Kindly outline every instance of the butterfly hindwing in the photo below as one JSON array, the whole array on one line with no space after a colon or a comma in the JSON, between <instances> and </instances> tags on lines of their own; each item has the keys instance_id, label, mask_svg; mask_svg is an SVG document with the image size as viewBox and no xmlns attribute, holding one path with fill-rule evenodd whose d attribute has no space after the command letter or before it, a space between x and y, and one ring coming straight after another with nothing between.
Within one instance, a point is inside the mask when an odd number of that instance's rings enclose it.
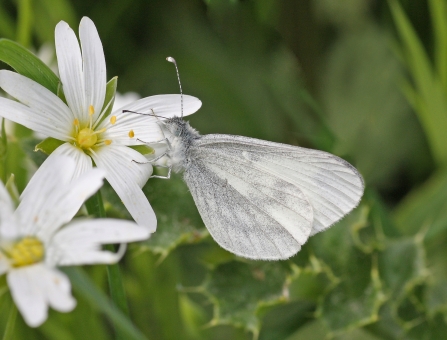
<instances>
[{"instance_id":1,"label":"butterfly hindwing","mask_svg":"<svg viewBox=\"0 0 447 340\"><path fill-rule=\"evenodd\" d=\"M213 155L221 153L236 162L249 162L250 166L254 169L253 174L257 171L271 174L277 178L294 185L300 189L312 206L313 212L313 224L310 236L329 227L339 220L357 206L363 193L364 185L362 177L354 167L342 159L326 152L239 136L221 135L205 135L198 140L195 147L200 149L199 155L206 157L213 157Z\"/></svg>"},{"instance_id":2,"label":"butterfly hindwing","mask_svg":"<svg viewBox=\"0 0 447 340\"><path fill-rule=\"evenodd\" d=\"M306 241L311 231L313 215L312 207L303 193L297 186L282 179L267 171L261 171L253 166L253 162L245 159L237 159L233 153L211 148L196 149L192 146L191 155L194 161L185 171L184 178L192 194L204 222L214 239L224 248L240 256L256 259L285 259L295 254Z\"/></svg>"}]
</instances>

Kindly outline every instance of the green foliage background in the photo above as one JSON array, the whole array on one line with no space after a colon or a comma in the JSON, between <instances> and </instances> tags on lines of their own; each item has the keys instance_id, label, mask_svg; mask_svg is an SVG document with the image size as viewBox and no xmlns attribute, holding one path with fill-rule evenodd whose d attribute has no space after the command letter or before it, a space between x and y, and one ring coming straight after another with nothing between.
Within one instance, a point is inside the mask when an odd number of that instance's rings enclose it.
<instances>
[{"instance_id":1,"label":"green foliage background","mask_svg":"<svg viewBox=\"0 0 447 340\"><path fill-rule=\"evenodd\" d=\"M142 96L179 92L173 66L165 61L166 55L174 56L178 61L184 92L201 98L203 108L187 120L202 133L226 133L243 135L330 151L352 162L364 176L367 186L364 198L356 210L329 230L313 237L294 258L281 262L246 261L219 248L207 233L185 184L176 176L170 180L150 180L144 188L158 217L158 231L146 244L132 245L121 263L132 322L147 339L310 339L443 339L447 333L447 131L447 3L439 0L299 0L174 0L156 1L134 0L96 1L82 0L1 0L0 5L0 37L11 39L37 52L44 43L53 45L54 26L65 19L76 31L82 16L89 16L96 24L104 46L109 78L118 76L118 92L136 91ZM64 314L51 311L48 321L38 329L29 329L18 316L13 339L107 339L113 336L110 307L78 277L73 283L78 305L74 313ZM44 159L43 154L32 152L38 141L26 129L16 126L14 133L2 136L0 151L1 175L3 179L14 173L18 189L22 191L32 172ZM129 217L117 196L106 186L102 190L108 216ZM2 277L0 283L0 335L5 331L11 300ZM107 278L104 266L93 266L85 269L96 286L107 293Z\"/></svg>"}]
</instances>

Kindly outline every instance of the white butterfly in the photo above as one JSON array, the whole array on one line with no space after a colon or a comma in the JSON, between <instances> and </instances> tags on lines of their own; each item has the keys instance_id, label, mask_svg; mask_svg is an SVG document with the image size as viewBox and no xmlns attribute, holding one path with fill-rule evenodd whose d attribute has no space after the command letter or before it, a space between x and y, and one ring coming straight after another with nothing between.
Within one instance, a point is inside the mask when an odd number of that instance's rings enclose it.
<instances>
[{"instance_id":1,"label":"white butterfly","mask_svg":"<svg viewBox=\"0 0 447 340\"><path fill-rule=\"evenodd\" d=\"M364 183L361 175L352 165L340 158L326 152L239 136L214 134L202 136L179 116L158 121L168 145L167 151L169 172L165 178L169 178L171 169L177 172L183 172L184 179L191 192L196 205L203 220L211 235L221 247L239 256L254 259L271 260L286 259L297 253L309 237L328 228L342 218L358 205L364 190ZM166 59L175 65L181 93L180 79L176 62L171 56ZM181 95L181 113L183 117L183 95ZM149 116L163 118L152 112Z\"/></svg>"},{"instance_id":2,"label":"white butterfly","mask_svg":"<svg viewBox=\"0 0 447 340\"><path fill-rule=\"evenodd\" d=\"M169 166L176 172L183 172L183 176L203 220L211 235L221 247L239 256L254 259L271 260L286 259L297 253L309 237L330 227L357 206L363 194L364 184L362 177L354 167L342 159L326 152L239 136L213 134L202 136L180 117L174 117L159 122L168 143Z\"/></svg>"}]
</instances>

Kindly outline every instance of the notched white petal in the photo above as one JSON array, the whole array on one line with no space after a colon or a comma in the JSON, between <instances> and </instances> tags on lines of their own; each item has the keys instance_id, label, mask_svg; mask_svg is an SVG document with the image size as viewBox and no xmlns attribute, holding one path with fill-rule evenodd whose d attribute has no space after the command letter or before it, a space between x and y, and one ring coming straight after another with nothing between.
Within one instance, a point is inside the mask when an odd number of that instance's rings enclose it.
<instances>
[{"instance_id":1,"label":"notched white petal","mask_svg":"<svg viewBox=\"0 0 447 340\"><path fill-rule=\"evenodd\" d=\"M145 240L149 238L150 233L147 228L141 227L130 221L111 219L93 219L73 222L61 230L56 233L48 248L47 255L47 260L49 265L76 265L102 263L113 263L119 260L124 252L113 253L101 250L101 245L117 243L125 243Z\"/></svg>"},{"instance_id":2,"label":"notched white petal","mask_svg":"<svg viewBox=\"0 0 447 340\"><path fill-rule=\"evenodd\" d=\"M13 299L16 304L26 323L31 327L39 327L47 318L49 306L61 312L68 312L74 309L76 305L76 301L71 295L71 286L69 280L66 275L54 269L47 267L42 263L11 270L7 276L7 280Z\"/></svg>"},{"instance_id":3,"label":"notched white petal","mask_svg":"<svg viewBox=\"0 0 447 340\"><path fill-rule=\"evenodd\" d=\"M57 24L55 31L55 42L59 71L64 93L68 104L74 115L81 121L86 121L88 118L88 102L86 104L84 78L81 51L78 41L74 32L66 22L62 21Z\"/></svg>"},{"instance_id":4,"label":"notched white petal","mask_svg":"<svg viewBox=\"0 0 447 340\"><path fill-rule=\"evenodd\" d=\"M83 17L80 24L79 32L82 49L83 66L85 90L85 99L87 105L92 105L94 109L93 120L95 120L101 112L102 107L104 103L106 88L106 64L102 44L96 28L92 20L86 17Z\"/></svg>"},{"instance_id":5,"label":"notched white petal","mask_svg":"<svg viewBox=\"0 0 447 340\"><path fill-rule=\"evenodd\" d=\"M161 140L163 136L160 129L156 123L161 119L176 116L181 116L181 95L158 95L140 99L133 103L126 105L120 109L115 111L111 116L116 116L116 122L112 125L107 119L99 126L108 128L104 134L104 138L112 140L114 144L127 145L138 145L144 142L152 142ZM186 116L195 112L200 108L202 103L199 99L188 95L183 95L183 115ZM133 111L138 113L126 112L121 112L125 110ZM130 130L134 133L129 134Z\"/></svg>"},{"instance_id":6,"label":"notched white petal","mask_svg":"<svg viewBox=\"0 0 447 340\"><path fill-rule=\"evenodd\" d=\"M44 269L42 265L38 264L39 265L27 266L10 271L7 275L7 282L13 299L17 307L27 324L31 327L38 327L47 319L48 311L48 304L45 297L45 294L42 288L42 283L41 279L44 275Z\"/></svg>"},{"instance_id":7,"label":"notched white petal","mask_svg":"<svg viewBox=\"0 0 447 340\"><path fill-rule=\"evenodd\" d=\"M117 146L113 147L111 146L102 148L96 153L92 155L97 166L107 171L106 178L112 187L118 195L134 219L138 224L147 228L150 232L154 232L156 228L156 218L152 208L142 191L141 187L149 177L152 172L152 166L146 162L143 156L137 152L129 148L122 146ZM143 163L139 164L134 161Z\"/></svg>"},{"instance_id":8,"label":"notched white petal","mask_svg":"<svg viewBox=\"0 0 447 340\"><path fill-rule=\"evenodd\" d=\"M3 90L16 99L33 110L41 121L43 125L50 124L54 130L65 135L65 141L70 133L72 127L73 117L72 113L62 100L53 93L38 83L17 73L6 70L0 70L0 86Z\"/></svg>"}]
</instances>

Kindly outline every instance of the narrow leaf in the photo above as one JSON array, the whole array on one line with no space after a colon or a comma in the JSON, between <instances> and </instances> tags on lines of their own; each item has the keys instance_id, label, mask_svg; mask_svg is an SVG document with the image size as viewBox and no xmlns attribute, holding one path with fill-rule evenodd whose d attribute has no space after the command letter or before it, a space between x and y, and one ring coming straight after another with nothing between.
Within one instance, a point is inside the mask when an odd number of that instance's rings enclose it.
<instances>
[{"instance_id":1,"label":"narrow leaf","mask_svg":"<svg viewBox=\"0 0 447 340\"><path fill-rule=\"evenodd\" d=\"M95 307L106 315L113 323L119 327L122 333L126 335L126 339L139 340L147 339L120 310L116 308L110 300L99 290L85 273L77 268L71 267L69 268L64 268L64 272L68 275L75 290L80 294Z\"/></svg>"},{"instance_id":2,"label":"narrow leaf","mask_svg":"<svg viewBox=\"0 0 447 340\"><path fill-rule=\"evenodd\" d=\"M58 86L59 80L52 70L33 54L22 46L13 41L6 39L0 39L0 60L7 64L20 74L29 78L37 82L51 91L56 94Z\"/></svg>"}]
</instances>

